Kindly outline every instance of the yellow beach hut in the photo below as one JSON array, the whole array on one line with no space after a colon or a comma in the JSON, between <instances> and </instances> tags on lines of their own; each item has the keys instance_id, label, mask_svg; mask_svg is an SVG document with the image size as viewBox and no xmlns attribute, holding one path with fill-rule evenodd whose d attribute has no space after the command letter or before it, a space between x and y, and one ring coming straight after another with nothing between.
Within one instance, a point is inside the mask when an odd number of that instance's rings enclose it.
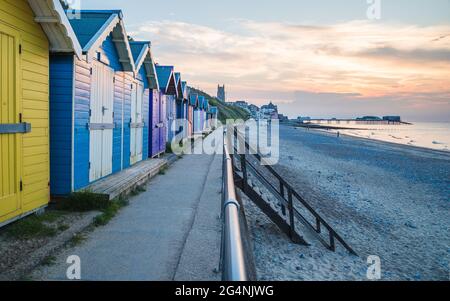
<instances>
[{"instance_id":1,"label":"yellow beach hut","mask_svg":"<svg viewBox=\"0 0 450 301\"><path fill-rule=\"evenodd\" d=\"M70 52L81 56L81 50L63 8L58 0L0 0L0 226L4 225L47 206L49 199L49 99L49 53L53 51L62 52Z\"/></svg>"}]
</instances>

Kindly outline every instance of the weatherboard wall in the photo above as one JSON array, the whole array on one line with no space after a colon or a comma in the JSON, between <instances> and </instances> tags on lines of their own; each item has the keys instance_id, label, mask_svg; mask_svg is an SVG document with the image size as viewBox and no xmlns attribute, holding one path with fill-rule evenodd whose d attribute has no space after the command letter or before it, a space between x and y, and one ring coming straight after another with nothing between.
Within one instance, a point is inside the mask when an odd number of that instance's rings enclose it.
<instances>
[{"instance_id":1,"label":"weatherboard wall","mask_svg":"<svg viewBox=\"0 0 450 301\"><path fill-rule=\"evenodd\" d=\"M50 119L50 154L51 158L50 165L50 176L51 190L53 194L62 195L71 191L72 173L66 171L72 171L72 141L73 137L72 122L67 122L72 120L73 110L73 104L72 100L73 94L73 87L74 57L71 55L52 55L50 58Z\"/></svg>"},{"instance_id":2,"label":"weatherboard wall","mask_svg":"<svg viewBox=\"0 0 450 301\"><path fill-rule=\"evenodd\" d=\"M122 117L123 117L123 128L122 135L123 133L122 142L122 163L123 161L122 168L125 169L131 166L131 161L131 116L131 105L132 95L131 97L132 90L132 86L134 82L134 77L132 73L128 72L121 72L119 75L123 77L124 85L124 97Z\"/></svg>"},{"instance_id":3,"label":"weatherboard wall","mask_svg":"<svg viewBox=\"0 0 450 301\"><path fill-rule=\"evenodd\" d=\"M12 149L13 135L0 135L2 162L12 164L11 168L0 167L0 177L5 188L0 195L11 193L16 195L14 203L15 208L0 213L0 224L43 206L48 203L50 175L49 148L49 43L46 36L41 27L36 21L33 13L26 0L7 1L3 0L0 3L0 26L9 32L2 31L2 52L0 56L3 68L7 68L7 64L17 72L13 86L3 79L1 90L5 100L11 95L16 95L13 111L6 112L8 105L4 106L0 119L0 123L17 123L21 112L23 122L31 123L31 132L24 134L15 135L19 142L16 149ZM3 52L3 47L7 48L13 52ZM22 182L22 191L20 191L20 178ZM14 158L8 157L8 153L16 157ZM19 54L19 45L23 47ZM13 173L16 166L16 174ZM10 59L12 55L15 59Z\"/></svg>"},{"instance_id":4,"label":"weatherboard wall","mask_svg":"<svg viewBox=\"0 0 450 301\"><path fill-rule=\"evenodd\" d=\"M122 72L122 65L110 35L102 44L98 51L98 56L88 63L85 58L81 60L73 55L55 55L51 57L50 66L51 87L50 92L50 105L53 111L50 120L52 137L51 138L51 195L64 195L84 188L90 184L89 176L90 166L90 134L89 125L90 121L92 68L93 61L100 61L115 71L114 82L114 101L113 105L114 115L112 170L113 173L120 171L125 166L129 166L129 159L122 161L124 151L129 152L129 126L124 126L125 118L129 118L131 103L131 91L132 75Z\"/></svg>"},{"instance_id":5,"label":"weatherboard wall","mask_svg":"<svg viewBox=\"0 0 450 301\"><path fill-rule=\"evenodd\" d=\"M142 66L136 76L137 80L141 82L144 88L144 91L142 107L142 113L144 125L143 131L142 150L142 156L143 156L142 160L146 160L148 158L149 140L149 127L149 123L150 93L149 86L148 82L146 78L146 73L144 67Z\"/></svg>"}]
</instances>

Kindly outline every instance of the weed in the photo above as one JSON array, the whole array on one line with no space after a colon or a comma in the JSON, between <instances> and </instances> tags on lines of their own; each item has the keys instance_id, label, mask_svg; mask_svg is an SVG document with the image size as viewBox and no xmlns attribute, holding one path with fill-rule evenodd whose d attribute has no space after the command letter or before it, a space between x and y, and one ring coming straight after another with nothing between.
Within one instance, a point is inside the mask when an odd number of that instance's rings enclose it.
<instances>
[{"instance_id":1,"label":"weed","mask_svg":"<svg viewBox=\"0 0 450 301\"><path fill-rule=\"evenodd\" d=\"M159 171L159 175L165 175L167 170L167 167L166 166L162 167Z\"/></svg>"},{"instance_id":2,"label":"weed","mask_svg":"<svg viewBox=\"0 0 450 301\"><path fill-rule=\"evenodd\" d=\"M166 144L166 153L170 154L173 153L172 146L172 144L168 142Z\"/></svg>"},{"instance_id":3,"label":"weed","mask_svg":"<svg viewBox=\"0 0 450 301\"><path fill-rule=\"evenodd\" d=\"M69 229L71 227L66 224L59 224L57 228L57 229L59 232L63 232Z\"/></svg>"},{"instance_id":4,"label":"weed","mask_svg":"<svg viewBox=\"0 0 450 301\"><path fill-rule=\"evenodd\" d=\"M40 215L32 215L22 219L12 224L6 229L5 233L7 237L15 239L19 239L24 240L32 238L38 238L51 237L57 235L57 229L47 224L52 223L58 220L64 213L55 211L48 211Z\"/></svg>"},{"instance_id":5,"label":"weed","mask_svg":"<svg viewBox=\"0 0 450 301\"><path fill-rule=\"evenodd\" d=\"M94 219L94 225L97 227L104 226L109 223L110 220L116 216L120 209L128 205L128 201L126 199L120 198L121 199L114 200L110 202L108 206L104 209L102 210L102 214L101 214Z\"/></svg>"},{"instance_id":6,"label":"weed","mask_svg":"<svg viewBox=\"0 0 450 301\"><path fill-rule=\"evenodd\" d=\"M109 202L104 196L87 191L81 191L83 192L78 192L70 194L68 198L62 200L56 205L56 209L74 212L84 212L96 210L101 210L107 207Z\"/></svg>"},{"instance_id":7,"label":"weed","mask_svg":"<svg viewBox=\"0 0 450 301\"><path fill-rule=\"evenodd\" d=\"M131 192L131 196L136 196L143 192L147 191L146 190L143 186L138 186L134 188Z\"/></svg>"},{"instance_id":8,"label":"weed","mask_svg":"<svg viewBox=\"0 0 450 301\"><path fill-rule=\"evenodd\" d=\"M73 247L80 245L84 240L85 242L86 238L83 234L79 233L77 234L75 234L69 242L69 244L72 248Z\"/></svg>"},{"instance_id":9,"label":"weed","mask_svg":"<svg viewBox=\"0 0 450 301\"><path fill-rule=\"evenodd\" d=\"M45 257L42 261L41 264L45 266L50 266L55 264L56 262L56 257L50 255L50 256Z\"/></svg>"}]
</instances>

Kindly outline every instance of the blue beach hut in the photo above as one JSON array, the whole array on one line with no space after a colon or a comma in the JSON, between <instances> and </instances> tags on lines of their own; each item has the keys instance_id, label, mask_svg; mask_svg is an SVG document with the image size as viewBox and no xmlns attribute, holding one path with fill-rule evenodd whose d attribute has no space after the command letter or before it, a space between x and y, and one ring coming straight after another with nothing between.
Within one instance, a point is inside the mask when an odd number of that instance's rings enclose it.
<instances>
[{"instance_id":1,"label":"blue beach hut","mask_svg":"<svg viewBox=\"0 0 450 301\"><path fill-rule=\"evenodd\" d=\"M188 136L191 137L194 135L195 129L195 121L194 112L198 105L198 95L195 93L189 93L188 118Z\"/></svg>"},{"instance_id":2,"label":"blue beach hut","mask_svg":"<svg viewBox=\"0 0 450 301\"><path fill-rule=\"evenodd\" d=\"M135 64L135 72L131 100L131 117L129 122L130 128L130 163L131 165L148 158L152 139L148 128L154 123L150 119L150 92L154 90L159 90L154 63L151 51L151 43L147 41L131 41L130 46Z\"/></svg>"},{"instance_id":3,"label":"blue beach hut","mask_svg":"<svg viewBox=\"0 0 450 301\"><path fill-rule=\"evenodd\" d=\"M215 106L210 106L209 110L210 126L213 128L217 128L218 124L217 119L218 121L218 108Z\"/></svg>"},{"instance_id":4,"label":"blue beach hut","mask_svg":"<svg viewBox=\"0 0 450 301\"><path fill-rule=\"evenodd\" d=\"M178 93L174 70L174 66L162 66L157 64L156 67L157 76L161 93L161 97L163 97L163 101L162 101L165 105L165 111L163 115L165 116L166 132L166 141L171 142L174 136L175 130L174 122L176 118L176 100Z\"/></svg>"},{"instance_id":5,"label":"blue beach hut","mask_svg":"<svg viewBox=\"0 0 450 301\"><path fill-rule=\"evenodd\" d=\"M184 119L184 103L185 99L184 99L182 83L181 78L181 74L178 72L175 73L175 78L177 90L176 105L176 119L178 120L178 124L176 124L175 134L178 135L183 129L182 124L181 126L180 121Z\"/></svg>"},{"instance_id":6,"label":"blue beach hut","mask_svg":"<svg viewBox=\"0 0 450 301\"><path fill-rule=\"evenodd\" d=\"M206 99L204 103L203 110L203 117L204 123L203 121L204 126L203 130L205 131L209 131L210 130L210 126L208 117L209 107L210 109L209 103L210 102Z\"/></svg>"},{"instance_id":7,"label":"blue beach hut","mask_svg":"<svg viewBox=\"0 0 450 301\"><path fill-rule=\"evenodd\" d=\"M194 110L194 133L197 134L202 134L203 132L203 109L204 103L206 100L204 96L199 95L198 98L198 105Z\"/></svg>"},{"instance_id":8,"label":"blue beach hut","mask_svg":"<svg viewBox=\"0 0 450 301\"><path fill-rule=\"evenodd\" d=\"M124 168L123 155L127 148L124 142L124 128L125 112L127 108L132 87L132 77L126 82L125 73L133 74L135 69L134 61L123 22L121 10L103 11L79 11L79 18L70 18L70 24L82 49L82 57L66 52L54 54L50 57L50 146L51 194L57 196L79 190L98 180Z\"/></svg>"},{"instance_id":9,"label":"blue beach hut","mask_svg":"<svg viewBox=\"0 0 450 301\"><path fill-rule=\"evenodd\" d=\"M157 88L156 88L150 90L150 98L149 119L150 123L149 140L149 144L148 157L153 158L159 156L165 152L166 148L166 134L167 130L166 109L166 98L164 94L167 90L167 86L160 87L160 81L158 75L157 67L155 66Z\"/></svg>"}]
</instances>

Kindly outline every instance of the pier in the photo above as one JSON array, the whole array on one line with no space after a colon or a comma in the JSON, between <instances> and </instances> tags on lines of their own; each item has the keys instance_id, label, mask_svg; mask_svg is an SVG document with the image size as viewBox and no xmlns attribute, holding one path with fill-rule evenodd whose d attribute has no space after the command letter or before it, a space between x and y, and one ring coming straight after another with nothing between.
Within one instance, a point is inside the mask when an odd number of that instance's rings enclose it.
<instances>
[{"instance_id":1,"label":"pier","mask_svg":"<svg viewBox=\"0 0 450 301\"><path fill-rule=\"evenodd\" d=\"M307 120L303 121L304 124L308 124L329 125L409 125L411 124L403 121L383 120L372 120L344 119L309 119L311 120Z\"/></svg>"}]
</instances>

